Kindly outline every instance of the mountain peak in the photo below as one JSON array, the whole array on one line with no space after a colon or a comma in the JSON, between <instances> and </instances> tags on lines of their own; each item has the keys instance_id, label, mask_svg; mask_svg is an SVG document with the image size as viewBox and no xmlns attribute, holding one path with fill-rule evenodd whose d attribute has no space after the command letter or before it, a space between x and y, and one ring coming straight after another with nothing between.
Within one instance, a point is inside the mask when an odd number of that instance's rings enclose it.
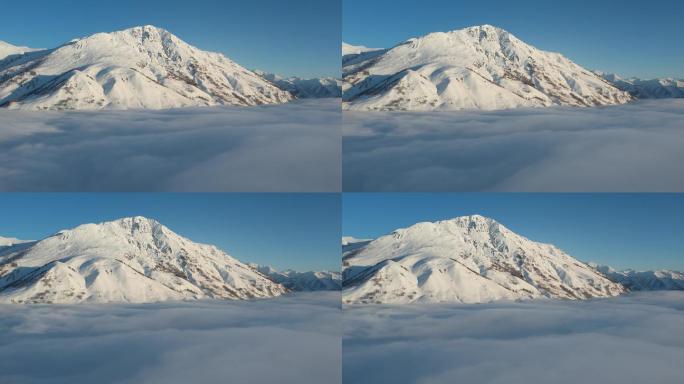
<instances>
[{"instance_id":1,"label":"mountain peak","mask_svg":"<svg viewBox=\"0 0 684 384\"><path fill-rule=\"evenodd\" d=\"M214 246L197 243L172 232L155 220L141 216L133 216L96 224L84 224L21 247L11 247L0 254L0 302L27 303L58 302L62 303L93 302L144 302L206 298L229 299L242 299L279 296L287 290ZM13 263L1 263L10 259Z\"/></svg>"},{"instance_id":2,"label":"mountain peak","mask_svg":"<svg viewBox=\"0 0 684 384\"><path fill-rule=\"evenodd\" d=\"M345 286L344 303L395 303L449 301L472 303L506 299L520 299L542 297L573 299L613 296L623 292L623 287L608 280L592 268L568 255L553 245L536 242L517 234L490 218L480 215L468 215L442 221L418 223L358 246L345 248L343 257Z\"/></svg>"},{"instance_id":3,"label":"mountain peak","mask_svg":"<svg viewBox=\"0 0 684 384\"><path fill-rule=\"evenodd\" d=\"M497 27L493 25L488 24L485 24L481 25L477 25L469 27L462 29L464 31L480 32L495 33L499 34L503 33L507 33L508 34L509 32L499 27Z\"/></svg>"},{"instance_id":4,"label":"mountain peak","mask_svg":"<svg viewBox=\"0 0 684 384\"><path fill-rule=\"evenodd\" d=\"M295 99L293 94L280 88L253 72L239 65L220 53L204 51L185 42L165 29L150 25L144 25L107 33L99 33L72 41L57 48L29 56L25 55L23 60L3 62L0 66L0 106L12 109L66 110L121 109L161 109L194 106L233 105L247 106L284 103Z\"/></svg>"},{"instance_id":5,"label":"mountain peak","mask_svg":"<svg viewBox=\"0 0 684 384\"><path fill-rule=\"evenodd\" d=\"M545 107L557 105L592 106L623 104L632 100L630 95L609 84L597 75L585 69L559 54L540 50L522 41L507 31L492 25L486 24L445 32L436 32L407 40L388 50L379 51L372 55L343 59L344 88L343 109L376 111L387 110L415 111L476 109L490 110L526 107Z\"/></svg>"}]
</instances>

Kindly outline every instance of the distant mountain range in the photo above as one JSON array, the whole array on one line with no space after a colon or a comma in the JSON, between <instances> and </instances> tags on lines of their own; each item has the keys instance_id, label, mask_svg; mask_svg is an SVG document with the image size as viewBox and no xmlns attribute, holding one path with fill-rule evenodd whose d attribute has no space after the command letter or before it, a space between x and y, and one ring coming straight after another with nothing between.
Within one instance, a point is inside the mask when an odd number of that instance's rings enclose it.
<instances>
[{"instance_id":1,"label":"distant mountain range","mask_svg":"<svg viewBox=\"0 0 684 384\"><path fill-rule=\"evenodd\" d=\"M441 302L479 303L500 300L513 300L539 298L580 299L615 296L627 291L623 286L611 281L589 265L579 261L552 245L535 242L515 233L492 219L477 215L436 222L419 223L370 241L343 241L343 302L347 304Z\"/></svg>"},{"instance_id":2,"label":"distant mountain range","mask_svg":"<svg viewBox=\"0 0 684 384\"><path fill-rule=\"evenodd\" d=\"M684 80L671 78L649 79L646 80L637 78L624 79L614 74L605 74L601 72L595 72L599 75L619 89L629 93L634 97L640 99L684 98Z\"/></svg>"},{"instance_id":3,"label":"distant mountain range","mask_svg":"<svg viewBox=\"0 0 684 384\"><path fill-rule=\"evenodd\" d=\"M591 265L612 281L621 284L630 290L635 291L670 290L684 290L684 273L670 270L659 270L637 271L629 269L622 271L618 271L609 266L593 264Z\"/></svg>"},{"instance_id":4,"label":"distant mountain range","mask_svg":"<svg viewBox=\"0 0 684 384\"><path fill-rule=\"evenodd\" d=\"M271 279L273 281L280 284L293 291L334 291L341 290L342 282L341 273L332 271L312 271L302 272L290 270L279 271L272 267L268 266L261 266L257 264L250 264L250 266Z\"/></svg>"},{"instance_id":5,"label":"distant mountain range","mask_svg":"<svg viewBox=\"0 0 684 384\"><path fill-rule=\"evenodd\" d=\"M298 98L338 98L342 96L342 80L331 77L313 78L304 79L306 78L292 77L284 78L278 75L256 70L255 72L267 80L271 82L280 88L291 93Z\"/></svg>"},{"instance_id":6,"label":"distant mountain range","mask_svg":"<svg viewBox=\"0 0 684 384\"><path fill-rule=\"evenodd\" d=\"M5 43L0 44L0 107L15 109L42 110L141 109L156 109L198 106L230 105L239 106L285 103L300 97L318 97L326 90L332 92L331 79L285 80L279 85L217 53L203 51L186 43L166 30L148 25L109 33L101 33L73 40L56 48L39 50L15 46Z\"/></svg>"},{"instance_id":7,"label":"distant mountain range","mask_svg":"<svg viewBox=\"0 0 684 384\"><path fill-rule=\"evenodd\" d=\"M149 302L168 300L188 300L205 298L228 299L241 299L277 297L289 290L214 246L195 243L175 233L155 220L142 217L130 217L98 224L85 224L72 229L63 230L42 240L31 242L8 241L9 245L0 247L0 302L11 303Z\"/></svg>"}]
</instances>

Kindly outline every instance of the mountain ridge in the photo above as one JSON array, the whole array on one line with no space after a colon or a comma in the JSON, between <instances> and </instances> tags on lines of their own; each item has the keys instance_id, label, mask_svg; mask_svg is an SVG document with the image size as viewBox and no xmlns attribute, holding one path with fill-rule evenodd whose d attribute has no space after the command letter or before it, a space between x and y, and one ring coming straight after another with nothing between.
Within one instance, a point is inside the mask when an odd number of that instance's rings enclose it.
<instances>
[{"instance_id":1,"label":"mountain ridge","mask_svg":"<svg viewBox=\"0 0 684 384\"><path fill-rule=\"evenodd\" d=\"M684 273L678 271L665 269L657 270L643 270L639 271L630 269L620 271L616 270L609 266L592 263L588 263L590 265L609 279L614 282L621 284L630 290L635 291L672 290L684 290Z\"/></svg>"},{"instance_id":2,"label":"mountain ridge","mask_svg":"<svg viewBox=\"0 0 684 384\"><path fill-rule=\"evenodd\" d=\"M284 103L294 99L293 95L279 88L219 53L203 51L188 44L164 29L146 25L108 33L98 33L71 41L56 48L22 55L0 61L0 106L13 109L54 110L93 109L160 109L193 106L234 105L245 106Z\"/></svg>"},{"instance_id":3,"label":"mountain ridge","mask_svg":"<svg viewBox=\"0 0 684 384\"><path fill-rule=\"evenodd\" d=\"M273 281L282 285L288 289L295 291L336 291L341 290L342 282L341 273L336 271L320 270L322 271L297 271L290 269L279 271L270 266L262 266L251 262L250 266L261 273L268 277Z\"/></svg>"},{"instance_id":4,"label":"mountain ridge","mask_svg":"<svg viewBox=\"0 0 684 384\"><path fill-rule=\"evenodd\" d=\"M226 299L244 299L279 296L289 291L214 246L196 243L177 234L155 220L136 216L100 223L91 223L60 231L41 240L22 246L12 246L0 249L0 302L24 303L134 302L139 303L169 300L192 300L205 298Z\"/></svg>"},{"instance_id":5,"label":"mountain ridge","mask_svg":"<svg viewBox=\"0 0 684 384\"><path fill-rule=\"evenodd\" d=\"M615 296L625 291L623 287L610 281L586 264L575 259L553 245L535 242L517 234L492 219L477 215L470 215L442 221L417 223L373 240L360 247L343 247L343 301L347 304L437 302L479 303L500 300L519 300L545 297L567 299Z\"/></svg>"},{"instance_id":6,"label":"mountain ridge","mask_svg":"<svg viewBox=\"0 0 684 384\"><path fill-rule=\"evenodd\" d=\"M350 110L447 110L480 109L488 110L525 107L545 107L556 105L591 106L621 104L631 101L632 97L596 75L557 53L541 51L523 42L507 31L490 25L483 25L445 32L435 32L409 39L387 50L373 51L371 55L365 52L343 59L343 92L344 108ZM368 55L359 59L358 55Z\"/></svg>"}]
</instances>

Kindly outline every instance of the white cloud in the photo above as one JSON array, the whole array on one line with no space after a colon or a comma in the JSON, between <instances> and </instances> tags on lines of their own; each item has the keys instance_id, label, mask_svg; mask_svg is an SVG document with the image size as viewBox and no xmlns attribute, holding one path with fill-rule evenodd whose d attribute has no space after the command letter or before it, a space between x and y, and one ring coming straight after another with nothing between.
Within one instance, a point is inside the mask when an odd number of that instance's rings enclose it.
<instances>
[{"instance_id":1,"label":"white cloud","mask_svg":"<svg viewBox=\"0 0 684 384\"><path fill-rule=\"evenodd\" d=\"M631 295L617 298L585 301L531 301L520 303L499 303L479 305L424 305L345 307L343 315L344 329L343 375L345 382L356 383L398 382L407 383L607 383L645 382L656 383L681 383L681 363L684 359L684 292L656 292Z\"/></svg>"},{"instance_id":2,"label":"white cloud","mask_svg":"<svg viewBox=\"0 0 684 384\"><path fill-rule=\"evenodd\" d=\"M565 107L538 109L520 109L486 112L446 112L414 113L379 112L343 112L343 190L348 191L512 191L684 191L684 180L680 170L684 157L684 99L642 101L626 105L597 108L579 108Z\"/></svg>"},{"instance_id":3,"label":"white cloud","mask_svg":"<svg viewBox=\"0 0 684 384\"><path fill-rule=\"evenodd\" d=\"M341 381L341 313L339 293L317 292L267 300L245 301L209 301L166 303L138 305L0 305L0 383L86 383L101 382L124 383L207 383L211 382L254 383L333 383Z\"/></svg>"},{"instance_id":4,"label":"white cloud","mask_svg":"<svg viewBox=\"0 0 684 384\"><path fill-rule=\"evenodd\" d=\"M317 99L272 106L197 108L158 111L34 112L0 110L0 191L155 191L334 192L340 190L340 127L341 115L339 99Z\"/></svg>"}]
</instances>

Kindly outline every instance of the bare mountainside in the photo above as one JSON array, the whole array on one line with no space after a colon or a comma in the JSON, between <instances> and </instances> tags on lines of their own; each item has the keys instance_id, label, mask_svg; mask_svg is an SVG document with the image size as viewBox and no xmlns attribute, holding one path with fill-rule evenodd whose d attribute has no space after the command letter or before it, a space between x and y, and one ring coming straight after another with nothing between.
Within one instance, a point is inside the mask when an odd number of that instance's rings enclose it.
<instances>
[{"instance_id":1,"label":"bare mountainside","mask_svg":"<svg viewBox=\"0 0 684 384\"><path fill-rule=\"evenodd\" d=\"M367 243L353 243L351 248L343 247L343 302L349 304L435 302L479 303L500 300L512 300L538 298L580 299L616 296L626 291L622 285L612 282L590 266L575 259L553 245L535 242L513 232L492 219L477 215L472 215L444 221L419 223L407 228L398 230Z\"/></svg>"},{"instance_id":2,"label":"bare mountainside","mask_svg":"<svg viewBox=\"0 0 684 384\"><path fill-rule=\"evenodd\" d=\"M576 64L559 53L545 52L523 42L505 30L489 25L483 25L447 32L438 32L410 39L386 51L347 45L343 46L343 89L344 108L350 110L451 110L474 109L492 110L522 107L544 107L558 105L595 106L627 103L633 99L628 93L620 90L598 75Z\"/></svg>"},{"instance_id":3,"label":"bare mountainside","mask_svg":"<svg viewBox=\"0 0 684 384\"><path fill-rule=\"evenodd\" d=\"M213 246L195 243L175 233L155 220L142 217L131 217L98 224L85 224L69 230L63 230L43 240L0 248L0 302L13 303L139 302L149 302L207 298L230 299L245 299L280 296L288 290L281 285L273 282L265 276Z\"/></svg>"},{"instance_id":4,"label":"bare mountainside","mask_svg":"<svg viewBox=\"0 0 684 384\"><path fill-rule=\"evenodd\" d=\"M101 33L69 42L57 48L9 56L0 62L0 106L13 109L45 110L120 109L148 108L157 109L192 106L237 105L245 106L288 102L295 98L292 94L280 89L257 74L241 66L219 53L203 51L186 43L166 30L148 25L110 33Z\"/></svg>"}]
</instances>

